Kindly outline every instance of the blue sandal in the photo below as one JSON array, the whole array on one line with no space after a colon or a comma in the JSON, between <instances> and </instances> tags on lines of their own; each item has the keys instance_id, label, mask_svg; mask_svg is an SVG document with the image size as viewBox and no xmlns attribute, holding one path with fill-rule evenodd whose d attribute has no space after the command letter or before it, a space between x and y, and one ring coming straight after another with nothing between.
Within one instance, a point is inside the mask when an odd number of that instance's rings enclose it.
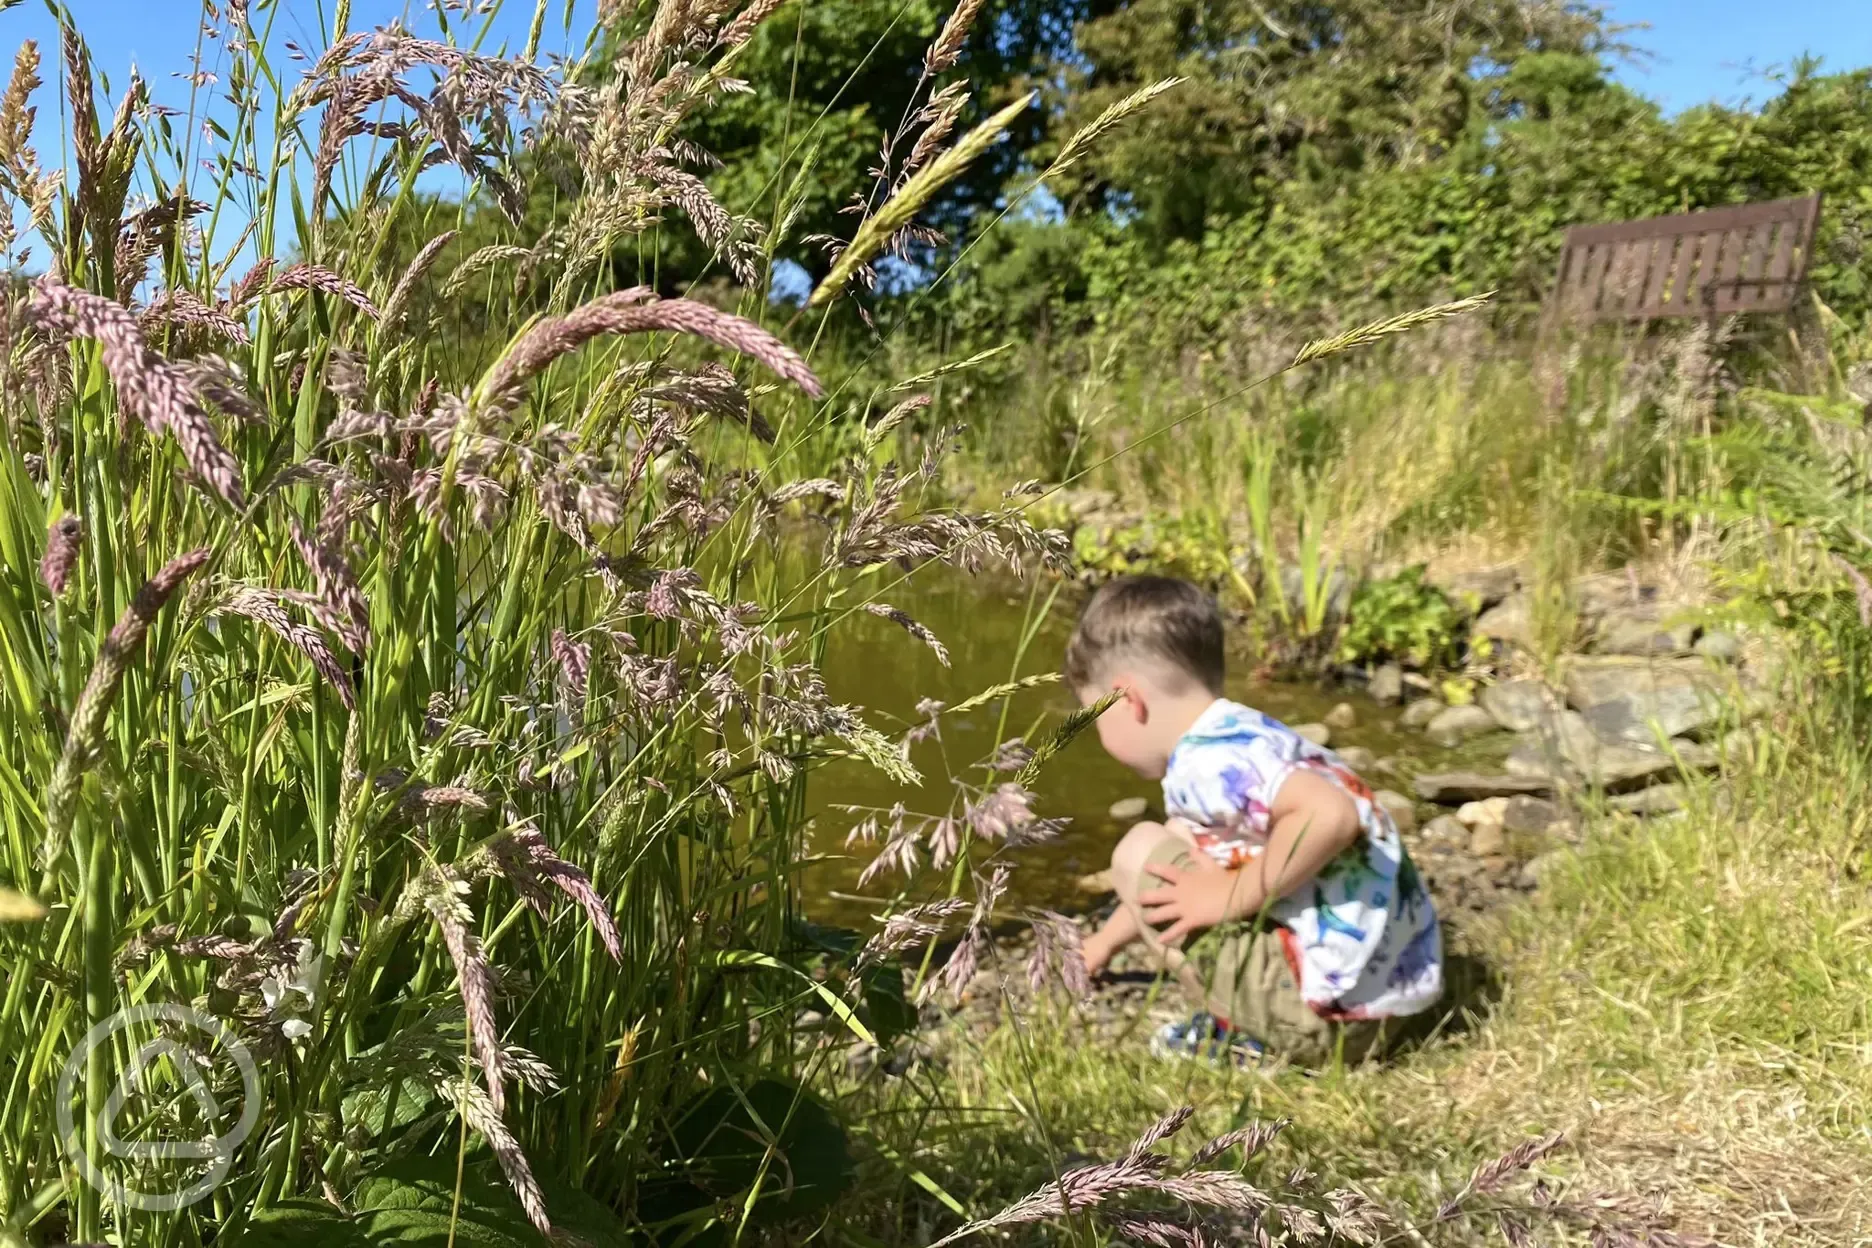
<instances>
[{"instance_id":1,"label":"blue sandal","mask_svg":"<svg viewBox=\"0 0 1872 1248\"><path fill-rule=\"evenodd\" d=\"M1231 1029L1224 1021L1207 1012L1199 1011L1186 1020L1167 1024L1151 1036L1150 1047L1152 1054L1159 1057L1206 1061L1212 1064L1242 1067L1259 1064L1265 1056L1266 1048L1262 1042L1242 1032Z\"/></svg>"}]
</instances>

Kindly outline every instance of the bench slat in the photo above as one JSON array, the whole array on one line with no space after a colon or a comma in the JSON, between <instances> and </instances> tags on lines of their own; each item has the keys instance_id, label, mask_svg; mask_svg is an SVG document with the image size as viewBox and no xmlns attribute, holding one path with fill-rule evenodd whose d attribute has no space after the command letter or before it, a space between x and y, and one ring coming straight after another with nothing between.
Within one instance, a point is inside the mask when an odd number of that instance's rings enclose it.
<instances>
[{"instance_id":1,"label":"bench slat","mask_svg":"<svg viewBox=\"0 0 1872 1248\"><path fill-rule=\"evenodd\" d=\"M1565 318L1578 320L1635 319L1785 310L1793 305L1809 265L1821 196L1813 195L1640 220L1576 226L1568 230L1556 272L1552 306Z\"/></svg>"}]
</instances>

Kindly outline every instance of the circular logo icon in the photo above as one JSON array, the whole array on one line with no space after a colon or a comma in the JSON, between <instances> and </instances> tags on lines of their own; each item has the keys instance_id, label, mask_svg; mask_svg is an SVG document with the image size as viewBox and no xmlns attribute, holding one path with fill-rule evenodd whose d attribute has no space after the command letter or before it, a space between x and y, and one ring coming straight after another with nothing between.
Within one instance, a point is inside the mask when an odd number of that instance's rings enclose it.
<instances>
[{"instance_id":1,"label":"circular logo icon","mask_svg":"<svg viewBox=\"0 0 1872 1248\"><path fill-rule=\"evenodd\" d=\"M119 1206L150 1212L173 1212L201 1200L227 1178L235 1153L256 1126L260 1107L258 1074L251 1053L227 1024L211 1015L176 1003L150 1003L119 1011L91 1028L66 1061L58 1084L55 1111L61 1140L85 1181ZM226 1134L213 1134L214 1126L228 1116L203 1073L203 1061L186 1046L162 1033L135 1048L102 1106L87 1104L83 1108L109 1156L127 1163L126 1170L141 1163L205 1163L205 1173L178 1190L142 1191L105 1172L88 1157L73 1114L74 1093L89 1056L127 1028L157 1020L204 1033L216 1048L209 1050L229 1059L239 1070L243 1099L238 1119ZM116 1124L132 1094L149 1087L151 1072L164 1061L182 1093L192 1101L210 1134L194 1139L122 1139Z\"/></svg>"}]
</instances>

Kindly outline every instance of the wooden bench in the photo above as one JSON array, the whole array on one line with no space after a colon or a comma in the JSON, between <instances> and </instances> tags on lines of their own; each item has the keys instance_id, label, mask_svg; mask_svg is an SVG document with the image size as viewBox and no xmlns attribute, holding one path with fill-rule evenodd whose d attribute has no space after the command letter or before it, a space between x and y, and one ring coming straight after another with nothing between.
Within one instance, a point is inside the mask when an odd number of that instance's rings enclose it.
<instances>
[{"instance_id":1,"label":"wooden bench","mask_svg":"<svg viewBox=\"0 0 1872 1248\"><path fill-rule=\"evenodd\" d=\"M1738 312L1777 312L1792 308L1807 273L1821 198L1814 195L1631 221L1572 227L1566 235L1549 310L1561 319L1582 322L1692 316L1715 318Z\"/></svg>"}]
</instances>

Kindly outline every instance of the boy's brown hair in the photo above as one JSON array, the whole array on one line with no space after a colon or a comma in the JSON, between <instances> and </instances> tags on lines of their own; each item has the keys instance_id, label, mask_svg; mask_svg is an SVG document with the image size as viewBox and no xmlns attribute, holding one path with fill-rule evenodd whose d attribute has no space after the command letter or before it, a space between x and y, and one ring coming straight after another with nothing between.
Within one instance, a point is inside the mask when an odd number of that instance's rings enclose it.
<instances>
[{"instance_id":1,"label":"boy's brown hair","mask_svg":"<svg viewBox=\"0 0 1872 1248\"><path fill-rule=\"evenodd\" d=\"M1095 593L1081 615L1065 653L1064 674L1075 690L1090 688L1122 656L1166 662L1220 697L1224 684L1225 664L1222 620L1214 598L1192 583L1179 579L1157 576L1128 576L1108 582Z\"/></svg>"}]
</instances>

